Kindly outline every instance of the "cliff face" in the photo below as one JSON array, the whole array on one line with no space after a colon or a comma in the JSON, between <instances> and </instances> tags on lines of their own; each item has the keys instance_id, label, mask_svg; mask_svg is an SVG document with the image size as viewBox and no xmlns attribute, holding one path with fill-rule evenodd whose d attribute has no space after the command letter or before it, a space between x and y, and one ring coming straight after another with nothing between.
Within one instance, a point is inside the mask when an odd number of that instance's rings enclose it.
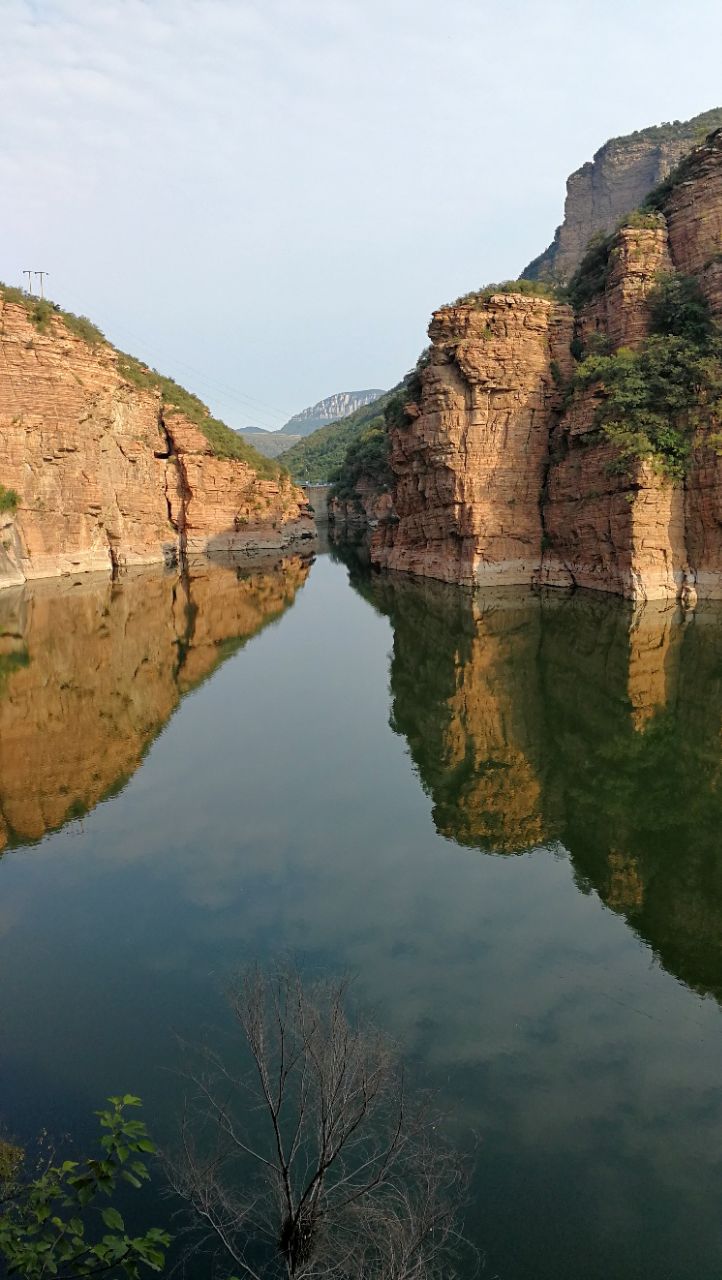
<instances>
[{"instance_id":1,"label":"cliff face","mask_svg":"<svg viewBox=\"0 0 722 1280\"><path fill-rule=\"evenodd\" d=\"M114 583L107 575L35 582L0 593L0 852L7 843L33 841L72 818L78 818L126 783L185 693L210 674L224 658L288 608L308 575L308 563L297 556L290 556L244 576L219 564L197 564L187 576L150 569L133 570Z\"/></svg>"},{"instance_id":2,"label":"cliff face","mask_svg":"<svg viewBox=\"0 0 722 1280\"><path fill-rule=\"evenodd\" d=\"M216 456L208 440L193 422L163 404L158 392L137 387L123 377L116 352L105 343L90 344L72 332L57 318L40 333L24 306L3 300L0 294L0 483L18 495L17 509L0 513L0 585L64 573L176 560L179 554L246 546L279 546L313 529L301 492L279 478L264 478L244 461Z\"/></svg>"},{"instance_id":3,"label":"cliff face","mask_svg":"<svg viewBox=\"0 0 722 1280\"><path fill-rule=\"evenodd\" d=\"M373 557L380 566L424 574L448 581L514 583L529 581L538 565L542 533L539 499L547 461L550 418L561 409L561 400L554 374L571 365L572 310L541 298L497 295L476 307L458 306L435 312L429 331L432 342L430 361L423 373L421 404L407 407L407 426L391 432L391 464L395 477L394 506L397 520L385 524L374 537Z\"/></svg>"},{"instance_id":4,"label":"cliff face","mask_svg":"<svg viewBox=\"0 0 722 1280\"><path fill-rule=\"evenodd\" d=\"M695 436L685 482L672 482L646 459L621 462L617 447L599 431L597 412L603 394L593 386L561 393L573 370L570 340L590 350L599 341L606 349L639 348L650 333L650 294L661 275L674 272L697 279L719 321L722 285L722 129L685 160L684 173L665 198L662 213L616 233L597 292L574 315L570 306L527 294L481 295L435 313L429 331L432 345L429 362L421 372L419 404L408 405L405 425L391 427L390 436L394 512L372 535L372 558L378 566L464 583L579 585L620 593L636 600L675 597L692 581L699 596L722 596L722 461L702 430Z\"/></svg>"},{"instance_id":5,"label":"cliff face","mask_svg":"<svg viewBox=\"0 0 722 1280\"><path fill-rule=\"evenodd\" d=\"M568 178L563 221L552 243L522 274L523 278L531 279L568 281L578 266L593 235L612 231L620 220L639 206L652 189L658 185L705 134L722 125L722 109L716 109L685 122L650 128L628 136L609 140L593 158Z\"/></svg>"}]
</instances>

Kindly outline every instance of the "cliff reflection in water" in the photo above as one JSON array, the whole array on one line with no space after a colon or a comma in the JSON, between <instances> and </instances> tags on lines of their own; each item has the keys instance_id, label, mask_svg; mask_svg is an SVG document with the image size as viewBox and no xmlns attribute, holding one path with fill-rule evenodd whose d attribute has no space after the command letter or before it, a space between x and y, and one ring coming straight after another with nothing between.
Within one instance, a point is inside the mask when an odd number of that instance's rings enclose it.
<instances>
[{"instance_id":1,"label":"cliff reflection in water","mask_svg":"<svg viewBox=\"0 0 722 1280\"><path fill-rule=\"evenodd\" d=\"M83 814L120 789L141 764L144 754L183 697L247 640L288 608L308 575L309 561L290 556L251 572L228 565L195 565L187 576L155 570L133 572L116 581L87 575L74 579L42 581L0 592L0 847L31 841Z\"/></svg>"},{"instance_id":2,"label":"cliff reflection in water","mask_svg":"<svg viewBox=\"0 0 722 1280\"><path fill-rule=\"evenodd\" d=\"M490 853L513 854L556 841L568 848L580 889L593 890L650 943L666 968L700 992L722 997L722 608L708 604L686 621L676 608L651 605L635 612L628 603L601 596L504 592L477 596L443 584L367 576L352 569L354 584L392 621L394 637L391 671L392 727L405 737L421 780L433 803L433 819L440 834Z\"/></svg>"}]
</instances>

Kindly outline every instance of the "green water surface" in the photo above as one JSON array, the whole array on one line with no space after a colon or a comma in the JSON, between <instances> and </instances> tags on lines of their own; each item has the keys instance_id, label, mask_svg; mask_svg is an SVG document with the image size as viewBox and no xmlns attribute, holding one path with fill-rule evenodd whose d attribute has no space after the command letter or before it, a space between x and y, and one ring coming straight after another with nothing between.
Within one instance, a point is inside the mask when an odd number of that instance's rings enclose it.
<instances>
[{"instance_id":1,"label":"green water surface","mask_svg":"<svg viewBox=\"0 0 722 1280\"><path fill-rule=\"evenodd\" d=\"M487 1280L719 1279L722 1264L722 611L708 604L686 619L677 611L586 594L481 593L369 574L355 555L333 553L308 566L292 556L274 566L196 568L189 581L158 573L38 584L0 594L0 1099L0 1118L21 1139L42 1128L91 1140L93 1110L110 1092L138 1092L155 1138L170 1141L179 1107L178 1039L222 1035L225 983L239 965L290 953L313 972L355 973L357 996L398 1039L414 1072L438 1089L453 1140L476 1155L466 1229L482 1252ZM161 1221L168 1205L161 1197L147 1212Z\"/></svg>"}]
</instances>

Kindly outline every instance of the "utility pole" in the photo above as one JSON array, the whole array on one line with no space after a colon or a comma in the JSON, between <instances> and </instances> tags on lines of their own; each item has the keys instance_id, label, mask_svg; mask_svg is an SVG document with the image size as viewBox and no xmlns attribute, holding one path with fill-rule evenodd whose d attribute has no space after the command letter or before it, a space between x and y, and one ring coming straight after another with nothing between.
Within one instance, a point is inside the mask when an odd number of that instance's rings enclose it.
<instances>
[{"instance_id":1,"label":"utility pole","mask_svg":"<svg viewBox=\"0 0 722 1280\"><path fill-rule=\"evenodd\" d=\"M43 278L51 273L44 271L35 271L34 274L40 278L40 298L43 299L44 297Z\"/></svg>"},{"instance_id":2,"label":"utility pole","mask_svg":"<svg viewBox=\"0 0 722 1280\"><path fill-rule=\"evenodd\" d=\"M32 273L30 270L24 270L22 275L27 276L28 280L28 284L27 291L30 296L33 296L32 285L31 279Z\"/></svg>"}]
</instances>

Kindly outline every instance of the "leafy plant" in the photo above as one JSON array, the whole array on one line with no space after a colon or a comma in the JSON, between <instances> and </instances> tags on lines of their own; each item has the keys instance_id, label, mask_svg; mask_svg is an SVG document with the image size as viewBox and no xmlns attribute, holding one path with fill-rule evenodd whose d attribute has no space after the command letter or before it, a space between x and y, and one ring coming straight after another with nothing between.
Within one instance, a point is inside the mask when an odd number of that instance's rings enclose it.
<instances>
[{"instance_id":1,"label":"leafy plant","mask_svg":"<svg viewBox=\"0 0 722 1280\"><path fill-rule=\"evenodd\" d=\"M5 512L15 512L19 503L19 496L15 490L7 488L0 484L0 513Z\"/></svg>"},{"instance_id":2,"label":"leafy plant","mask_svg":"<svg viewBox=\"0 0 722 1280\"><path fill-rule=\"evenodd\" d=\"M694 277L671 274L665 274L659 277L657 284L649 299L652 329L659 334L682 337L702 348L708 345L714 333L714 326L708 305Z\"/></svg>"},{"instance_id":3,"label":"leafy plant","mask_svg":"<svg viewBox=\"0 0 722 1280\"><path fill-rule=\"evenodd\" d=\"M589 355L578 367L575 377L576 386L587 387L597 384L603 395L597 414L597 420L604 435L616 445L622 470L634 459L649 458L660 472L676 480L684 475L696 432L702 429L717 429L722 415L722 349L701 349L683 337L657 334L650 337L640 351L622 348L612 355Z\"/></svg>"},{"instance_id":4,"label":"leafy plant","mask_svg":"<svg viewBox=\"0 0 722 1280\"><path fill-rule=\"evenodd\" d=\"M143 1121L128 1118L126 1110L140 1106L140 1100L132 1095L109 1098L110 1107L96 1113L104 1133L100 1141L101 1154L82 1161L66 1160L59 1164L49 1164L36 1177L25 1180L22 1152L2 1161L5 1176L0 1224L0 1255L5 1259L8 1275L28 1280L46 1280L46 1276L66 1280L103 1274L110 1280L138 1280L143 1270L162 1271L170 1236L161 1228L153 1228L138 1236L129 1235L120 1211L111 1203L103 1206L97 1202L104 1196L109 1201L121 1181L139 1189L150 1177L143 1157L156 1151Z\"/></svg>"}]
</instances>

